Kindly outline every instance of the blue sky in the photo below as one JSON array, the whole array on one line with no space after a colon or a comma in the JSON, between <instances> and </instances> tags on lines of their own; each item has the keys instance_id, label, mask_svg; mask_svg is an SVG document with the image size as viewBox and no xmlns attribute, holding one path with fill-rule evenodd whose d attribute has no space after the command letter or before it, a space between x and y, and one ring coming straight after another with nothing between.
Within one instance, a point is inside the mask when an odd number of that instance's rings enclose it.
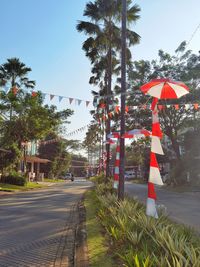
<instances>
[{"instance_id":1,"label":"blue sky","mask_svg":"<svg viewBox=\"0 0 200 267\"><path fill-rule=\"evenodd\" d=\"M77 32L75 28L78 20L84 19L82 16L85 5L88 1L83 0L0 0L1 19L0 60L0 64L4 63L7 58L17 57L28 66L32 68L32 72L30 78L36 80L38 90L49 93L88 100L92 100L90 92L93 88L88 83L90 75L90 64L81 48L85 36ZM133 59L151 59L156 57L159 48L172 53L183 40L189 40L196 27L200 22L199 14L200 6L200 0L166 0L139 0L135 1L141 8L141 18L134 27L135 31L141 35L141 43L132 49ZM51 103L57 105L59 109L68 107L74 109L75 113L71 119L72 123L68 127L69 132L79 128L89 123L90 119L89 108L85 108L85 102L79 106L71 105L64 98L60 104L55 97ZM195 35L188 48L196 52L200 50L200 29ZM84 133L72 137L75 139L83 139ZM49 102L49 96L46 101Z\"/></svg>"}]
</instances>

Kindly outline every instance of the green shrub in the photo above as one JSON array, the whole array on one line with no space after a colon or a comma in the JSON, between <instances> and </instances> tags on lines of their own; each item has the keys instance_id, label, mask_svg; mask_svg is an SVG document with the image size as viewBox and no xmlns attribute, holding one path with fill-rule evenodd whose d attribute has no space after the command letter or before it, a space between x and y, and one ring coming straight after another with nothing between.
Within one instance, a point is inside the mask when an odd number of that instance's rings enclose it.
<instances>
[{"instance_id":1,"label":"green shrub","mask_svg":"<svg viewBox=\"0 0 200 267\"><path fill-rule=\"evenodd\" d=\"M186 227L178 225L170 221L167 217L163 215L156 219L146 216L144 206L134 199L127 198L123 201L118 201L116 194L102 194L108 186L102 184L97 186L97 191L98 199L100 203L98 215L109 237L112 248L115 253L122 261L123 266L130 267L150 266L155 267L199 267L200 257L200 239L191 230Z\"/></svg>"},{"instance_id":2,"label":"green shrub","mask_svg":"<svg viewBox=\"0 0 200 267\"><path fill-rule=\"evenodd\" d=\"M1 182L3 183L16 185L23 186L27 183L25 182L27 182L25 177L22 176L16 172L13 172L8 175L4 176L1 177Z\"/></svg>"}]
</instances>

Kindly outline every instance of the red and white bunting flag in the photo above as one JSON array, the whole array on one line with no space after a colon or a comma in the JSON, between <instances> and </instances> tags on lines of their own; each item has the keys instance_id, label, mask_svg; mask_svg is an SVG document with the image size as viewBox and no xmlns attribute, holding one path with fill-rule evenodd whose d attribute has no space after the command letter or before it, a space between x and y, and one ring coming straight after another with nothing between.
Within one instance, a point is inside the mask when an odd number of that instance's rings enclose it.
<instances>
[{"instance_id":1,"label":"red and white bunting flag","mask_svg":"<svg viewBox=\"0 0 200 267\"><path fill-rule=\"evenodd\" d=\"M120 111L120 106L115 106L115 111L118 115Z\"/></svg>"},{"instance_id":2,"label":"red and white bunting flag","mask_svg":"<svg viewBox=\"0 0 200 267\"><path fill-rule=\"evenodd\" d=\"M82 100L78 99L77 101L79 106L81 104Z\"/></svg>"},{"instance_id":3,"label":"red and white bunting flag","mask_svg":"<svg viewBox=\"0 0 200 267\"><path fill-rule=\"evenodd\" d=\"M16 95L17 94L19 90L15 85L12 89L12 93L16 96Z\"/></svg>"},{"instance_id":4,"label":"red and white bunting flag","mask_svg":"<svg viewBox=\"0 0 200 267\"><path fill-rule=\"evenodd\" d=\"M33 91L32 91L31 95L33 96L31 97L36 97L37 96L37 92Z\"/></svg>"},{"instance_id":5,"label":"red and white bunting flag","mask_svg":"<svg viewBox=\"0 0 200 267\"><path fill-rule=\"evenodd\" d=\"M69 103L72 104L72 103L74 99L75 98L69 98Z\"/></svg>"},{"instance_id":6,"label":"red and white bunting flag","mask_svg":"<svg viewBox=\"0 0 200 267\"><path fill-rule=\"evenodd\" d=\"M179 110L179 106L180 105L176 104L174 106L176 110Z\"/></svg>"},{"instance_id":7,"label":"red and white bunting flag","mask_svg":"<svg viewBox=\"0 0 200 267\"><path fill-rule=\"evenodd\" d=\"M86 107L88 107L90 103L90 101L86 101Z\"/></svg>"},{"instance_id":8,"label":"red and white bunting flag","mask_svg":"<svg viewBox=\"0 0 200 267\"><path fill-rule=\"evenodd\" d=\"M63 98L62 96L59 96L59 102L61 102Z\"/></svg>"},{"instance_id":9,"label":"red and white bunting flag","mask_svg":"<svg viewBox=\"0 0 200 267\"><path fill-rule=\"evenodd\" d=\"M50 100L52 100L53 99L55 95L51 94L50 95Z\"/></svg>"}]
</instances>

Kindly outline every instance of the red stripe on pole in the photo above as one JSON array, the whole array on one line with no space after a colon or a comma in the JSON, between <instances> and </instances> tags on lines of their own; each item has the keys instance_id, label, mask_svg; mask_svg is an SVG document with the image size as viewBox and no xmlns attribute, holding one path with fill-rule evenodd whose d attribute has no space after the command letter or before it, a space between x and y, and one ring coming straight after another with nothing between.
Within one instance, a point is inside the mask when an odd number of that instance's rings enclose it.
<instances>
[{"instance_id":1,"label":"red stripe on pole","mask_svg":"<svg viewBox=\"0 0 200 267\"><path fill-rule=\"evenodd\" d=\"M117 146L116 149L116 153L119 153L120 151L120 146Z\"/></svg>"},{"instance_id":2,"label":"red stripe on pole","mask_svg":"<svg viewBox=\"0 0 200 267\"><path fill-rule=\"evenodd\" d=\"M153 183L148 182L148 197L156 200L157 197L156 196L155 188Z\"/></svg>"},{"instance_id":3,"label":"red stripe on pole","mask_svg":"<svg viewBox=\"0 0 200 267\"><path fill-rule=\"evenodd\" d=\"M151 152L150 157L150 165L151 167L155 167L159 168L159 167L156 157L155 153Z\"/></svg>"},{"instance_id":4,"label":"red stripe on pole","mask_svg":"<svg viewBox=\"0 0 200 267\"><path fill-rule=\"evenodd\" d=\"M118 160L116 159L115 163L115 167L119 167L120 165L120 160Z\"/></svg>"},{"instance_id":5,"label":"red stripe on pole","mask_svg":"<svg viewBox=\"0 0 200 267\"><path fill-rule=\"evenodd\" d=\"M160 127L160 123L159 122L157 123L153 123L152 128L152 135L155 136L162 138L163 134Z\"/></svg>"}]
</instances>

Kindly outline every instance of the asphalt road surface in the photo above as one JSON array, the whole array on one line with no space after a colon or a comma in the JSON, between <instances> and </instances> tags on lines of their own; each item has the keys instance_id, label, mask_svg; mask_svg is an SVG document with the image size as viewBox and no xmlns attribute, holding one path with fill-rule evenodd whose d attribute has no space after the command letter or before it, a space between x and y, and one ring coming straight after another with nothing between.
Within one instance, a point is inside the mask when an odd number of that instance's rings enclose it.
<instances>
[{"instance_id":1,"label":"asphalt road surface","mask_svg":"<svg viewBox=\"0 0 200 267\"><path fill-rule=\"evenodd\" d=\"M46 189L42 189L29 192L19 193L7 196L1 196L0 201L0 266L3 267L45 267L56 266L69 267L74 266L74 256L75 234L78 218L77 205L86 189L91 186L91 183L80 179L73 182L68 181L64 183L54 185Z\"/></svg>"},{"instance_id":2,"label":"asphalt road surface","mask_svg":"<svg viewBox=\"0 0 200 267\"><path fill-rule=\"evenodd\" d=\"M189 192L179 193L173 192L163 189L159 187L156 187L157 199L156 203L159 205L163 205L167 208L167 212L168 216L177 222L184 224L189 226L200 232L200 192ZM144 203L146 202L147 194L147 185L135 184L130 182L126 182L125 187L125 192L130 196L138 197L137 198Z\"/></svg>"}]
</instances>

